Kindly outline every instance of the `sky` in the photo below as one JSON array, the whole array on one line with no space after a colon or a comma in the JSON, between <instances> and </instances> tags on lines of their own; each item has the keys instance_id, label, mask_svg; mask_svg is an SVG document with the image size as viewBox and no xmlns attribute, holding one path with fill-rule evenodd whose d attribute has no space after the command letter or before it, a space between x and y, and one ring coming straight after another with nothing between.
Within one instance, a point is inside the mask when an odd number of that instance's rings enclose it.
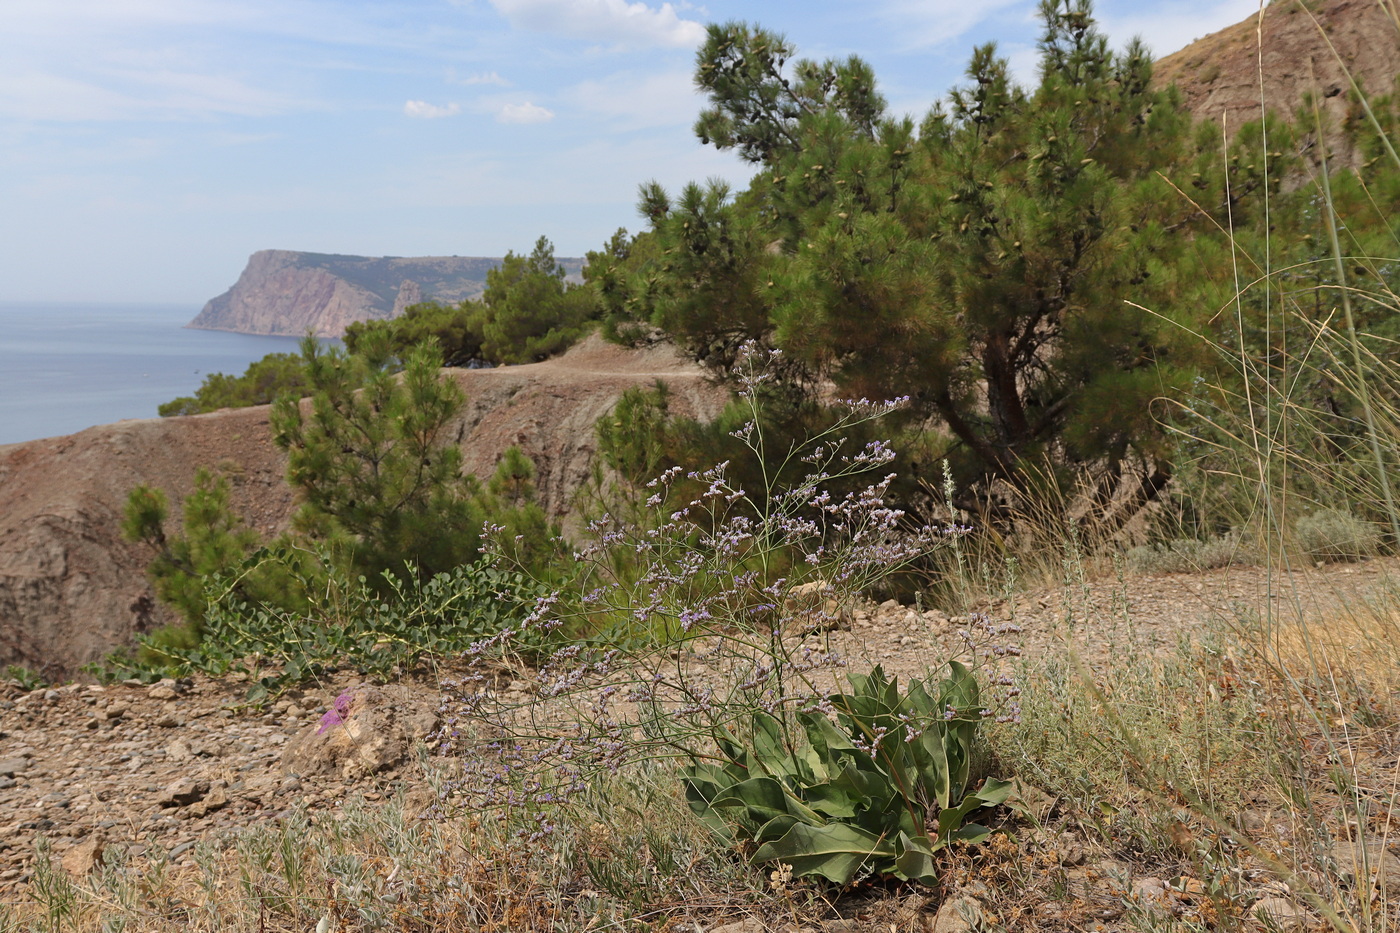
<instances>
[{"instance_id":1,"label":"sky","mask_svg":"<svg viewBox=\"0 0 1400 933\"><path fill-rule=\"evenodd\" d=\"M973 47L993 39L1023 80L1034 78L1037 25L1034 0L816 0L668 2L616 0L1 0L0 5L0 301L171 302L197 306L232 285L252 251L268 248L374 255L497 256L530 250L538 235L548 235L560 257L598 248L618 227L643 228L635 209L638 184L654 179L671 188L717 176L742 187L751 170L736 157L701 145L690 129L705 101L691 86L694 56L706 23L742 19L785 34L805 58L859 55L871 64L892 110L920 116L959 81ZM1138 34L1160 56L1257 12L1259 0L1099 0L1096 15L1117 47Z\"/></svg>"}]
</instances>

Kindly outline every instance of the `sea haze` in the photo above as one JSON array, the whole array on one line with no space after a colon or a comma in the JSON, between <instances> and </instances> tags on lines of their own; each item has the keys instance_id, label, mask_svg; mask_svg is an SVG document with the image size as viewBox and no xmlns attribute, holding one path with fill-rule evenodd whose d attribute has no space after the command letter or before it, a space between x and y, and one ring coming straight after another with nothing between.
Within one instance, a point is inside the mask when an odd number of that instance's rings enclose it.
<instances>
[{"instance_id":1,"label":"sea haze","mask_svg":"<svg viewBox=\"0 0 1400 933\"><path fill-rule=\"evenodd\" d=\"M183 328L200 309L186 305L136 305L57 303L0 303L0 444L71 433L93 426L130 418L156 418L158 405L179 396L192 395L209 372L242 373L248 364L272 352L296 352L297 338L256 336Z\"/></svg>"}]
</instances>

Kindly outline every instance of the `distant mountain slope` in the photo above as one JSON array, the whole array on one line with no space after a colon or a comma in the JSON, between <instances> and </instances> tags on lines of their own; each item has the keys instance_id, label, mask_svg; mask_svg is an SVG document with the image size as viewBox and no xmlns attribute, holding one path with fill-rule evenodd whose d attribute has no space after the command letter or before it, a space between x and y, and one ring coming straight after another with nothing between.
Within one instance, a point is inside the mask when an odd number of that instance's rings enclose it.
<instances>
[{"instance_id":1,"label":"distant mountain slope","mask_svg":"<svg viewBox=\"0 0 1400 933\"><path fill-rule=\"evenodd\" d=\"M483 293L487 272L501 263L502 259L475 257L370 257L264 249L252 255L234 287L208 302L189 327L264 335L302 336L309 330L321 337L339 337L351 322L393 317L417 301L430 300L454 303ZM568 272L577 274L582 269L582 259L559 259Z\"/></svg>"},{"instance_id":2,"label":"distant mountain slope","mask_svg":"<svg viewBox=\"0 0 1400 933\"><path fill-rule=\"evenodd\" d=\"M1198 118L1220 123L1223 114L1231 131L1261 116L1260 65L1263 71L1262 98L1268 109L1290 117L1315 87L1334 126L1332 142L1344 164L1354 156L1335 129L1350 116L1348 70L1369 96L1394 93L1400 68L1400 30L1377 0L1276 0L1266 7L1262 19L1257 15L1197 41L1155 63L1154 84L1178 84L1186 107ZM1318 31L1325 30L1332 49Z\"/></svg>"}]
</instances>

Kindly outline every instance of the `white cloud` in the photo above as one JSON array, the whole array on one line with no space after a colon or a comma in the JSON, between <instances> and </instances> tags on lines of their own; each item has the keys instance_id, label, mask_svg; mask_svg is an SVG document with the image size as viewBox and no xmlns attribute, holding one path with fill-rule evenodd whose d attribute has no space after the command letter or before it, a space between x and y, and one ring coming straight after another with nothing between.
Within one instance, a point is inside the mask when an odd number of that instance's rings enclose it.
<instances>
[{"instance_id":1,"label":"white cloud","mask_svg":"<svg viewBox=\"0 0 1400 933\"><path fill-rule=\"evenodd\" d=\"M972 2L965 0L888 0L877 8L879 18L894 27L904 46L910 48L941 45L956 40L985 21L991 19L1005 9L1025 5L1023 0L979 0Z\"/></svg>"},{"instance_id":2,"label":"white cloud","mask_svg":"<svg viewBox=\"0 0 1400 933\"><path fill-rule=\"evenodd\" d=\"M447 80L451 83L468 86L477 85L492 85L504 87L510 86L510 82L495 71L474 73L464 76L459 76L454 69L449 69Z\"/></svg>"},{"instance_id":3,"label":"white cloud","mask_svg":"<svg viewBox=\"0 0 1400 933\"><path fill-rule=\"evenodd\" d=\"M468 76L460 80L460 83L467 85L477 85L481 84L508 87L511 82L504 78L496 71L482 73L476 73Z\"/></svg>"},{"instance_id":4,"label":"white cloud","mask_svg":"<svg viewBox=\"0 0 1400 933\"><path fill-rule=\"evenodd\" d=\"M454 102L443 106L436 105L420 100L408 100L404 106L404 112L408 117L427 119L434 119L455 116L461 112L460 105Z\"/></svg>"},{"instance_id":5,"label":"white cloud","mask_svg":"<svg viewBox=\"0 0 1400 933\"><path fill-rule=\"evenodd\" d=\"M1101 26L1115 44L1120 46L1135 35L1141 36L1155 57L1161 57L1181 49L1193 41L1246 19L1258 12L1258 0L1167 0L1153 5L1125 5L1122 14L1113 9L1097 11Z\"/></svg>"},{"instance_id":6,"label":"white cloud","mask_svg":"<svg viewBox=\"0 0 1400 933\"><path fill-rule=\"evenodd\" d=\"M166 70L142 72L108 69L87 79L34 71L0 73L0 115L41 121L105 121L139 119L175 119L223 114L246 116L263 116L303 107L303 103L247 85L237 77Z\"/></svg>"},{"instance_id":7,"label":"white cloud","mask_svg":"<svg viewBox=\"0 0 1400 933\"><path fill-rule=\"evenodd\" d=\"M518 104L506 104L497 112L497 120L502 123L521 124L531 124L547 122L553 119L555 115L552 111L529 102Z\"/></svg>"},{"instance_id":8,"label":"white cloud","mask_svg":"<svg viewBox=\"0 0 1400 933\"><path fill-rule=\"evenodd\" d=\"M704 103L702 95L696 90L689 70L678 70L650 75L639 75L633 72L621 72L600 79L581 82L568 92L567 97L582 109L602 115L627 128L685 126L694 121Z\"/></svg>"},{"instance_id":9,"label":"white cloud","mask_svg":"<svg viewBox=\"0 0 1400 933\"><path fill-rule=\"evenodd\" d=\"M675 7L670 1L653 8L642 2L629 3L625 0L490 0L494 6L514 27L558 34L581 39L624 45L693 47L703 40L705 32L700 22L680 18Z\"/></svg>"}]
</instances>

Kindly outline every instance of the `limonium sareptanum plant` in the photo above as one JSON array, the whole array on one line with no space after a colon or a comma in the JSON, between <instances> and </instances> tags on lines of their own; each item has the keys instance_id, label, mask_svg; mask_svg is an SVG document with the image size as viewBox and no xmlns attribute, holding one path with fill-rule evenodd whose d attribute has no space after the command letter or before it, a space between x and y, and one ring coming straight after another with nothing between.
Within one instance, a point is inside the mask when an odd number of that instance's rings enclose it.
<instances>
[{"instance_id":1,"label":"limonium sareptanum plant","mask_svg":"<svg viewBox=\"0 0 1400 933\"><path fill-rule=\"evenodd\" d=\"M526 621L472 646L473 672L447 684L441 751L466 750L463 774L445 789L521 823L527 835L552 832L551 810L587 790L591 775L657 759L678 759L688 799L700 817L759 861L780 861L798 873L846 884L864 872L932 881L932 852L954 838L976 840L985 831L962 826L966 816L1004 800L1007 788L995 781L972 790L970 766L980 721L991 713L980 696L973 670L955 662L941 684L912 681L904 691L881 671L837 677L848 661L817 635L835 626L840 606L958 535L958 528L907 527L903 513L885 503L894 453L883 441L848 450L843 434L900 406L903 402L850 401L832 427L791 451L766 450L760 415L773 355L748 346L740 355L740 397L750 408L751 419L736 432L766 477L786 475L800 462L806 477L791 488L742 489L729 481L729 463L687 474L675 467L650 483L652 508L665 508L670 519L653 527L632 526L606 516L592 525L593 542L579 552L583 596L571 602L558 593L542 600ZM539 670L530 697L496 691L498 657L541 630L580 626L585 616L600 635L556 651ZM631 561L610 560L616 549L628 549Z\"/></svg>"}]
</instances>

